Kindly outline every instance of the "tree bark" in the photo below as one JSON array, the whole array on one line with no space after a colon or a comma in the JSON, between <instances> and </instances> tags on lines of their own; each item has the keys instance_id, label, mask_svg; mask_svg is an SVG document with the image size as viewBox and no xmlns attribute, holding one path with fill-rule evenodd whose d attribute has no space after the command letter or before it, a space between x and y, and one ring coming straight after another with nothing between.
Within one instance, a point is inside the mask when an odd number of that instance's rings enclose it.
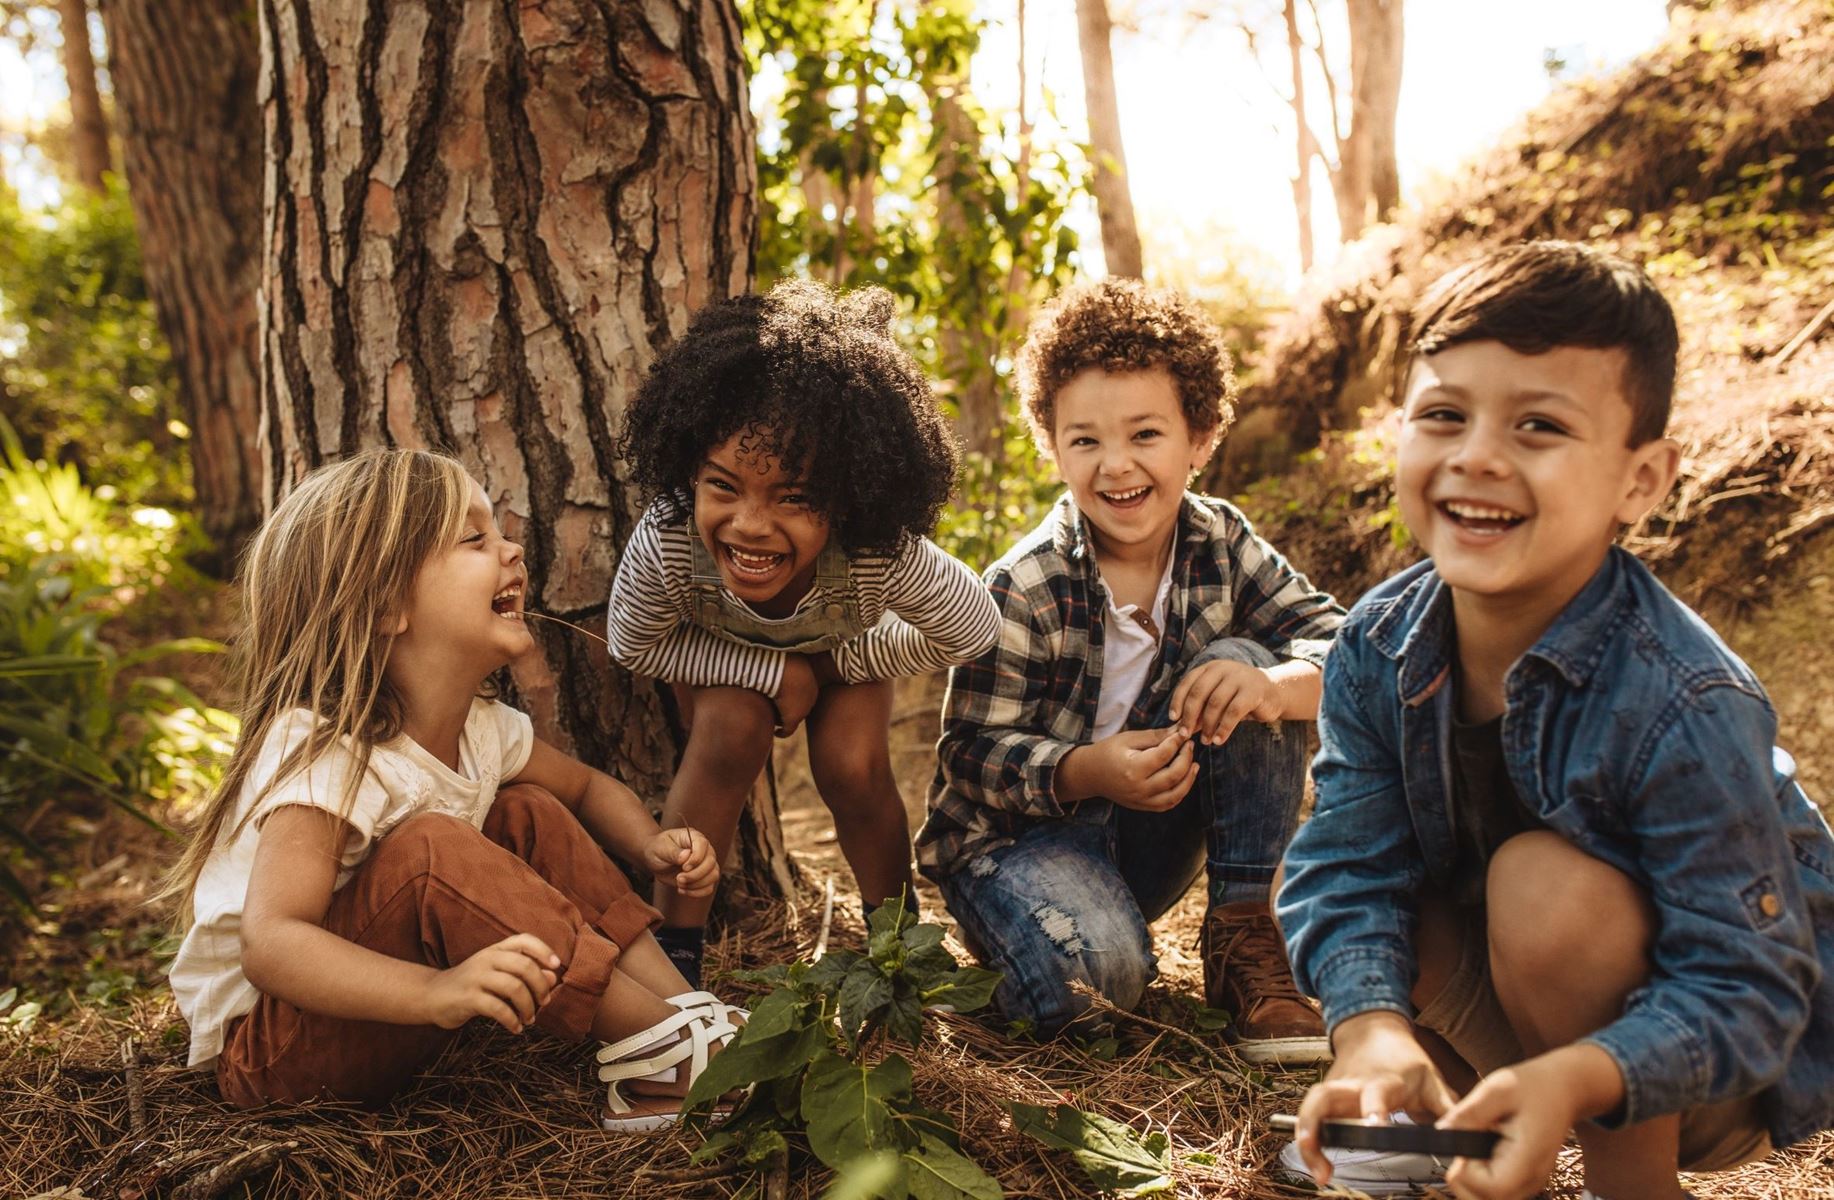
<instances>
[{"instance_id":1,"label":"tree bark","mask_svg":"<svg viewBox=\"0 0 1834 1200\"><path fill-rule=\"evenodd\" d=\"M1079 35L1091 142L1096 158L1093 183L1108 274L1138 278L1143 274L1142 252L1126 168L1112 63L1111 24L1105 0L1077 0Z\"/></svg>"},{"instance_id":2,"label":"tree bark","mask_svg":"<svg viewBox=\"0 0 1834 1200\"><path fill-rule=\"evenodd\" d=\"M693 311L748 287L757 192L755 150L738 17L731 0L550 0L542 4L476 0L260 0L267 171L262 278L262 423L271 499L317 464L375 444L451 448L483 486L507 535L526 545L534 610L600 629L616 558L639 514L613 441L625 407L659 348L682 332ZM679 734L657 688L611 664L595 642L540 622L538 651L513 665L511 695L546 737L658 799L672 774ZM770 864L752 864L766 890L791 878L779 836ZM758 825L774 825L774 802L766 792Z\"/></svg>"},{"instance_id":3,"label":"tree bark","mask_svg":"<svg viewBox=\"0 0 1834 1200\"><path fill-rule=\"evenodd\" d=\"M194 486L202 525L217 544L219 562L227 566L260 517L261 463L255 435L260 413L256 290L259 282L261 202L261 127L256 90L259 60L254 0L103 0L102 9L131 201L135 212L146 279L179 376L188 423Z\"/></svg>"},{"instance_id":4,"label":"tree bark","mask_svg":"<svg viewBox=\"0 0 1834 1200\"><path fill-rule=\"evenodd\" d=\"M98 193L104 188L104 175L111 167L108 122L102 106L89 32L87 0L57 0L62 42L62 63L69 93L74 163L78 181Z\"/></svg>"},{"instance_id":5,"label":"tree bark","mask_svg":"<svg viewBox=\"0 0 1834 1200\"><path fill-rule=\"evenodd\" d=\"M1396 154L1396 125L1403 59L1403 0L1348 0L1352 96L1351 137L1356 144L1357 170L1355 182L1363 191L1353 199L1360 207L1357 232L1369 223L1389 220L1399 203L1399 181ZM1346 229L1345 240L1353 235Z\"/></svg>"}]
</instances>

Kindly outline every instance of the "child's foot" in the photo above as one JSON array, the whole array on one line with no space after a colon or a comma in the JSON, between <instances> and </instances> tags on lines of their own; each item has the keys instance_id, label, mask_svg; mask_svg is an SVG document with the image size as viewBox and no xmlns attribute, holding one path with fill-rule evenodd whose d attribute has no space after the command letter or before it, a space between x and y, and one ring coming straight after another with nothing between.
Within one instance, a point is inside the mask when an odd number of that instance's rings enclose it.
<instances>
[{"instance_id":1,"label":"child's foot","mask_svg":"<svg viewBox=\"0 0 1834 1200\"><path fill-rule=\"evenodd\" d=\"M598 1049L599 1078L607 1084L607 1110L600 1119L603 1129L614 1132L646 1132L666 1127L680 1120L682 1101L714 1056L737 1035L740 1021L749 1014L706 996L708 1003L694 1003L705 993L693 993L677 998L685 1002L678 1013L645 1030ZM714 1113L714 1124L731 1114L729 1105Z\"/></svg>"},{"instance_id":2,"label":"child's foot","mask_svg":"<svg viewBox=\"0 0 1834 1200\"><path fill-rule=\"evenodd\" d=\"M1243 1058L1253 1063L1310 1064L1330 1058L1329 1043L1317 1008L1297 989L1279 932L1266 905L1255 900L1212 906L1205 918L1199 947L1204 970L1206 1005L1231 1012L1233 1019L1226 1035Z\"/></svg>"}]
</instances>

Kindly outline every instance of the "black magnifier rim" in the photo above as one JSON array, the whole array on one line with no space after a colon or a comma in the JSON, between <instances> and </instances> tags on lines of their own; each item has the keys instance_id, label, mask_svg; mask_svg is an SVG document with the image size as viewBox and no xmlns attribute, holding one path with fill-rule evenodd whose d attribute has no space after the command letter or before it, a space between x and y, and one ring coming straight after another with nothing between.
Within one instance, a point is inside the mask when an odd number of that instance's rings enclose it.
<instances>
[{"instance_id":1,"label":"black magnifier rim","mask_svg":"<svg viewBox=\"0 0 1834 1200\"><path fill-rule=\"evenodd\" d=\"M1328 1148L1354 1149L1423 1154L1446 1158L1457 1157L1486 1160L1492 1156L1500 1139L1499 1133L1487 1130L1454 1130L1425 1125L1370 1123L1356 1121L1326 1120L1320 1123L1320 1144ZM1297 1122L1291 1117L1276 1117L1274 1124L1290 1132Z\"/></svg>"}]
</instances>

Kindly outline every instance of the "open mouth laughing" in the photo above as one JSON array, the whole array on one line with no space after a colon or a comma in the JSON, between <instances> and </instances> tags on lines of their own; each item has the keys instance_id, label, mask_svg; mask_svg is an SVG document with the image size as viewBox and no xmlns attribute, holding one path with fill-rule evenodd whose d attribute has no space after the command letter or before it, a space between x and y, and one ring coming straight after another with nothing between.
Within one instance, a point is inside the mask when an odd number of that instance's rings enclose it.
<instances>
[{"instance_id":1,"label":"open mouth laughing","mask_svg":"<svg viewBox=\"0 0 1834 1200\"><path fill-rule=\"evenodd\" d=\"M524 619L523 608L524 583L518 582L504 588L493 597L491 604L493 612L503 618L520 622Z\"/></svg>"},{"instance_id":2,"label":"open mouth laughing","mask_svg":"<svg viewBox=\"0 0 1834 1200\"><path fill-rule=\"evenodd\" d=\"M1097 491L1097 495L1110 507L1124 511L1136 509L1143 505L1153 490L1149 484L1123 490Z\"/></svg>"},{"instance_id":3,"label":"open mouth laughing","mask_svg":"<svg viewBox=\"0 0 1834 1200\"><path fill-rule=\"evenodd\" d=\"M784 563L788 556L782 553L762 552L742 549L729 543L721 543L721 549L728 564L732 569L736 578L748 581L757 581L770 578Z\"/></svg>"},{"instance_id":4,"label":"open mouth laughing","mask_svg":"<svg viewBox=\"0 0 1834 1200\"><path fill-rule=\"evenodd\" d=\"M1505 534L1526 520L1526 516L1512 509L1495 505L1458 500L1443 500L1436 505L1437 509L1462 530L1483 537L1493 537Z\"/></svg>"}]
</instances>

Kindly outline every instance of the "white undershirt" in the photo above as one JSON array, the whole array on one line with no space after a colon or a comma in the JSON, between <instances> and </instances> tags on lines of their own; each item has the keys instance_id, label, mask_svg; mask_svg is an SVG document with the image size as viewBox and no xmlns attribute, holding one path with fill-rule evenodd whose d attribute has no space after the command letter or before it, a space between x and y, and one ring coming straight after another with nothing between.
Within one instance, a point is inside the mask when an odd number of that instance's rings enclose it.
<instances>
[{"instance_id":1,"label":"white undershirt","mask_svg":"<svg viewBox=\"0 0 1834 1200\"><path fill-rule=\"evenodd\" d=\"M1158 654L1169 611L1169 598L1173 555L1169 554L1152 604L1151 619L1157 632L1151 632L1139 621L1140 606L1115 607L1112 590L1102 581L1106 607L1101 683L1091 740L1099 740L1122 730L1129 712L1149 679Z\"/></svg>"}]
</instances>

